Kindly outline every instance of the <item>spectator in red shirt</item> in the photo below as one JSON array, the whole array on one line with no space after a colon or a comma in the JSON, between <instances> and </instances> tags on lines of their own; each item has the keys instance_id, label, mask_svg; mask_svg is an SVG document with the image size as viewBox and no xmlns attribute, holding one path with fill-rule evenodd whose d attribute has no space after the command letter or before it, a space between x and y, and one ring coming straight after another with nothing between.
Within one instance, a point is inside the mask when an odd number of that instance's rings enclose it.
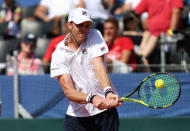
<instances>
[{"instance_id":1,"label":"spectator in red shirt","mask_svg":"<svg viewBox=\"0 0 190 131\"><path fill-rule=\"evenodd\" d=\"M54 51L56 48L59 42L61 42L63 39L64 41L65 35L60 35L62 36L59 36L55 38L52 40L51 41L44 55L43 59L44 69L46 73L49 73L49 65L51 61L51 56Z\"/></svg>"},{"instance_id":2,"label":"spectator in red shirt","mask_svg":"<svg viewBox=\"0 0 190 131\"><path fill-rule=\"evenodd\" d=\"M50 72L49 69L51 60L51 56L54 51L59 43L63 40L64 40L64 39L66 35L65 35L67 32L67 27L65 23L63 25L63 29L65 32L65 34L58 36L51 40L51 41L44 55L43 60L44 69L45 73L49 73ZM67 22L68 18L67 16L65 19L65 22Z\"/></svg>"},{"instance_id":3,"label":"spectator in red shirt","mask_svg":"<svg viewBox=\"0 0 190 131\"><path fill-rule=\"evenodd\" d=\"M177 29L179 29L178 28L180 21L182 9L184 5L183 4L183 0L141 0L141 1L137 7L135 8L135 12L136 12L141 15L142 13L147 11L149 15L147 22L148 28L148 30L144 32L142 41L141 41L139 53L138 53L141 57L142 62L146 65L150 64L149 63L147 58L152 52L156 46L158 38L162 32L171 34L171 32Z\"/></svg>"},{"instance_id":4,"label":"spectator in red shirt","mask_svg":"<svg viewBox=\"0 0 190 131\"><path fill-rule=\"evenodd\" d=\"M106 56L106 61L108 65L108 68L109 72L116 73L128 73L132 71L136 70L136 58L134 52L134 47L133 42L130 38L126 37L123 37L119 36L119 25L117 19L113 18L115 17L111 17L104 21L104 38L109 48L109 52ZM109 65L111 65L111 69L110 67Z\"/></svg>"}]
</instances>

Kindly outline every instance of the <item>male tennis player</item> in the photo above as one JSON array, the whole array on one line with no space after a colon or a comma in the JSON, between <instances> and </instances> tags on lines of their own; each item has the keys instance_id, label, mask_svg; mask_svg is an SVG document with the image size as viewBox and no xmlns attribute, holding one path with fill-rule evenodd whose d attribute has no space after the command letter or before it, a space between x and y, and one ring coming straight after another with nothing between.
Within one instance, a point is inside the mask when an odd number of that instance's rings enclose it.
<instances>
[{"instance_id":1,"label":"male tennis player","mask_svg":"<svg viewBox=\"0 0 190 131\"><path fill-rule=\"evenodd\" d=\"M64 40L59 43L56 49L52 55L51 68L51 77L55 77L58 78L60 84L66 96L70 102L65 118L64 123L64 131L118 131L119 122L116 107L120 105L119 101L119 97L116 93L114 88L112 85L106 69L104 59L104 54L108 53L108 48L101 34L98 30L94 29L90 29L90 24L94 22L90 18L88 11L82 8L76 8L70 12L67 24L69 31Z\"/></svg>"}]
</instances>

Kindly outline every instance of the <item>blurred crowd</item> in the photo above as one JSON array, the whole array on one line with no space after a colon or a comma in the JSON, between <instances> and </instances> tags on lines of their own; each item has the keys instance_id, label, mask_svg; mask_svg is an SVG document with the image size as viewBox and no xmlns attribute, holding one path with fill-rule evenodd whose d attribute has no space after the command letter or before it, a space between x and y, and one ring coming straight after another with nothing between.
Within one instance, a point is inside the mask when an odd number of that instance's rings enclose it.
<instances>
[{"instance_id":1,"label":"blurred crowd","mask_svg":"<svg viewBox=\"0 0 190 131\"><path fill-rule=\"evenodd\" d=\"M55 49L58 43L64 39L66 33L69 33L66 26L68 13L74 8L78 8L79 7L88 9L95 24L92 24L92 28L100 30L109 48L110 52L105 56L108 67L108 71L111 73L123 73L138 72L140 68L138 67L139 63L145 66L144 71L152 71L149 65L152 64L159 64L160 61L158 57L155 57L158 53L160 49L158 45L161 33L171 36L177 31L188 28L190 24L190 0L111 0L40 0L39 4L28 7L23 7L15 0L4 0L0 8L0 46L7 43L5 41L12 41L8 46L14 45L13 49L9 47L4 47L4 54L0 53L0 63L5 63L7 68L0 64L2 68L1 72L11 76L14 72L14 67L13 50L19 50L18 59L18 72L21 74L40 74L49 73L49 65L51 61L51 55Z\"/></svg>"}]
</instances>

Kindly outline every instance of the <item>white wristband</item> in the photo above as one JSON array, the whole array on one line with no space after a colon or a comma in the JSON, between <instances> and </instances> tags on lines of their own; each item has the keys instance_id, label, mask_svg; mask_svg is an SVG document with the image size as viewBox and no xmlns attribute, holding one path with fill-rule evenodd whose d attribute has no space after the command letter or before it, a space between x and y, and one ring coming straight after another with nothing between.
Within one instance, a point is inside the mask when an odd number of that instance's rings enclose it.
<instances>
[{"instance_id":1,"label":"white wristband","mask_svg":"<svg viewBox=\"0 0 190 131\"><path fill-rule=\"evenodd\" d=\"M110 86L108 86L103 89L104 92L106 92L106 90L109 90L107 89L112 90L112 87Z\"/></svg>"}]
</instances>

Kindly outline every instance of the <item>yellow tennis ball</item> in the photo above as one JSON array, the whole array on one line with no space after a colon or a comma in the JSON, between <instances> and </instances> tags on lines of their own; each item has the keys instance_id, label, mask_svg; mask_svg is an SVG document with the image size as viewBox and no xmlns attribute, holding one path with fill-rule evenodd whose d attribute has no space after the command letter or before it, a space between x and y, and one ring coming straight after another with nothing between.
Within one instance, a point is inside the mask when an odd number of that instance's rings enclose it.
<instances>
[{"instance_id":1,"label":"yellow tennis ball","mask_svg":"<svg viewBox=\"0 0 190 131\"><path fill-rule=\"evenodd\" d=\"M155 84L156 88L163 88L164 86L164 81L161 79L159 79L155 81Z\"/></svg>"}]
</instances>

